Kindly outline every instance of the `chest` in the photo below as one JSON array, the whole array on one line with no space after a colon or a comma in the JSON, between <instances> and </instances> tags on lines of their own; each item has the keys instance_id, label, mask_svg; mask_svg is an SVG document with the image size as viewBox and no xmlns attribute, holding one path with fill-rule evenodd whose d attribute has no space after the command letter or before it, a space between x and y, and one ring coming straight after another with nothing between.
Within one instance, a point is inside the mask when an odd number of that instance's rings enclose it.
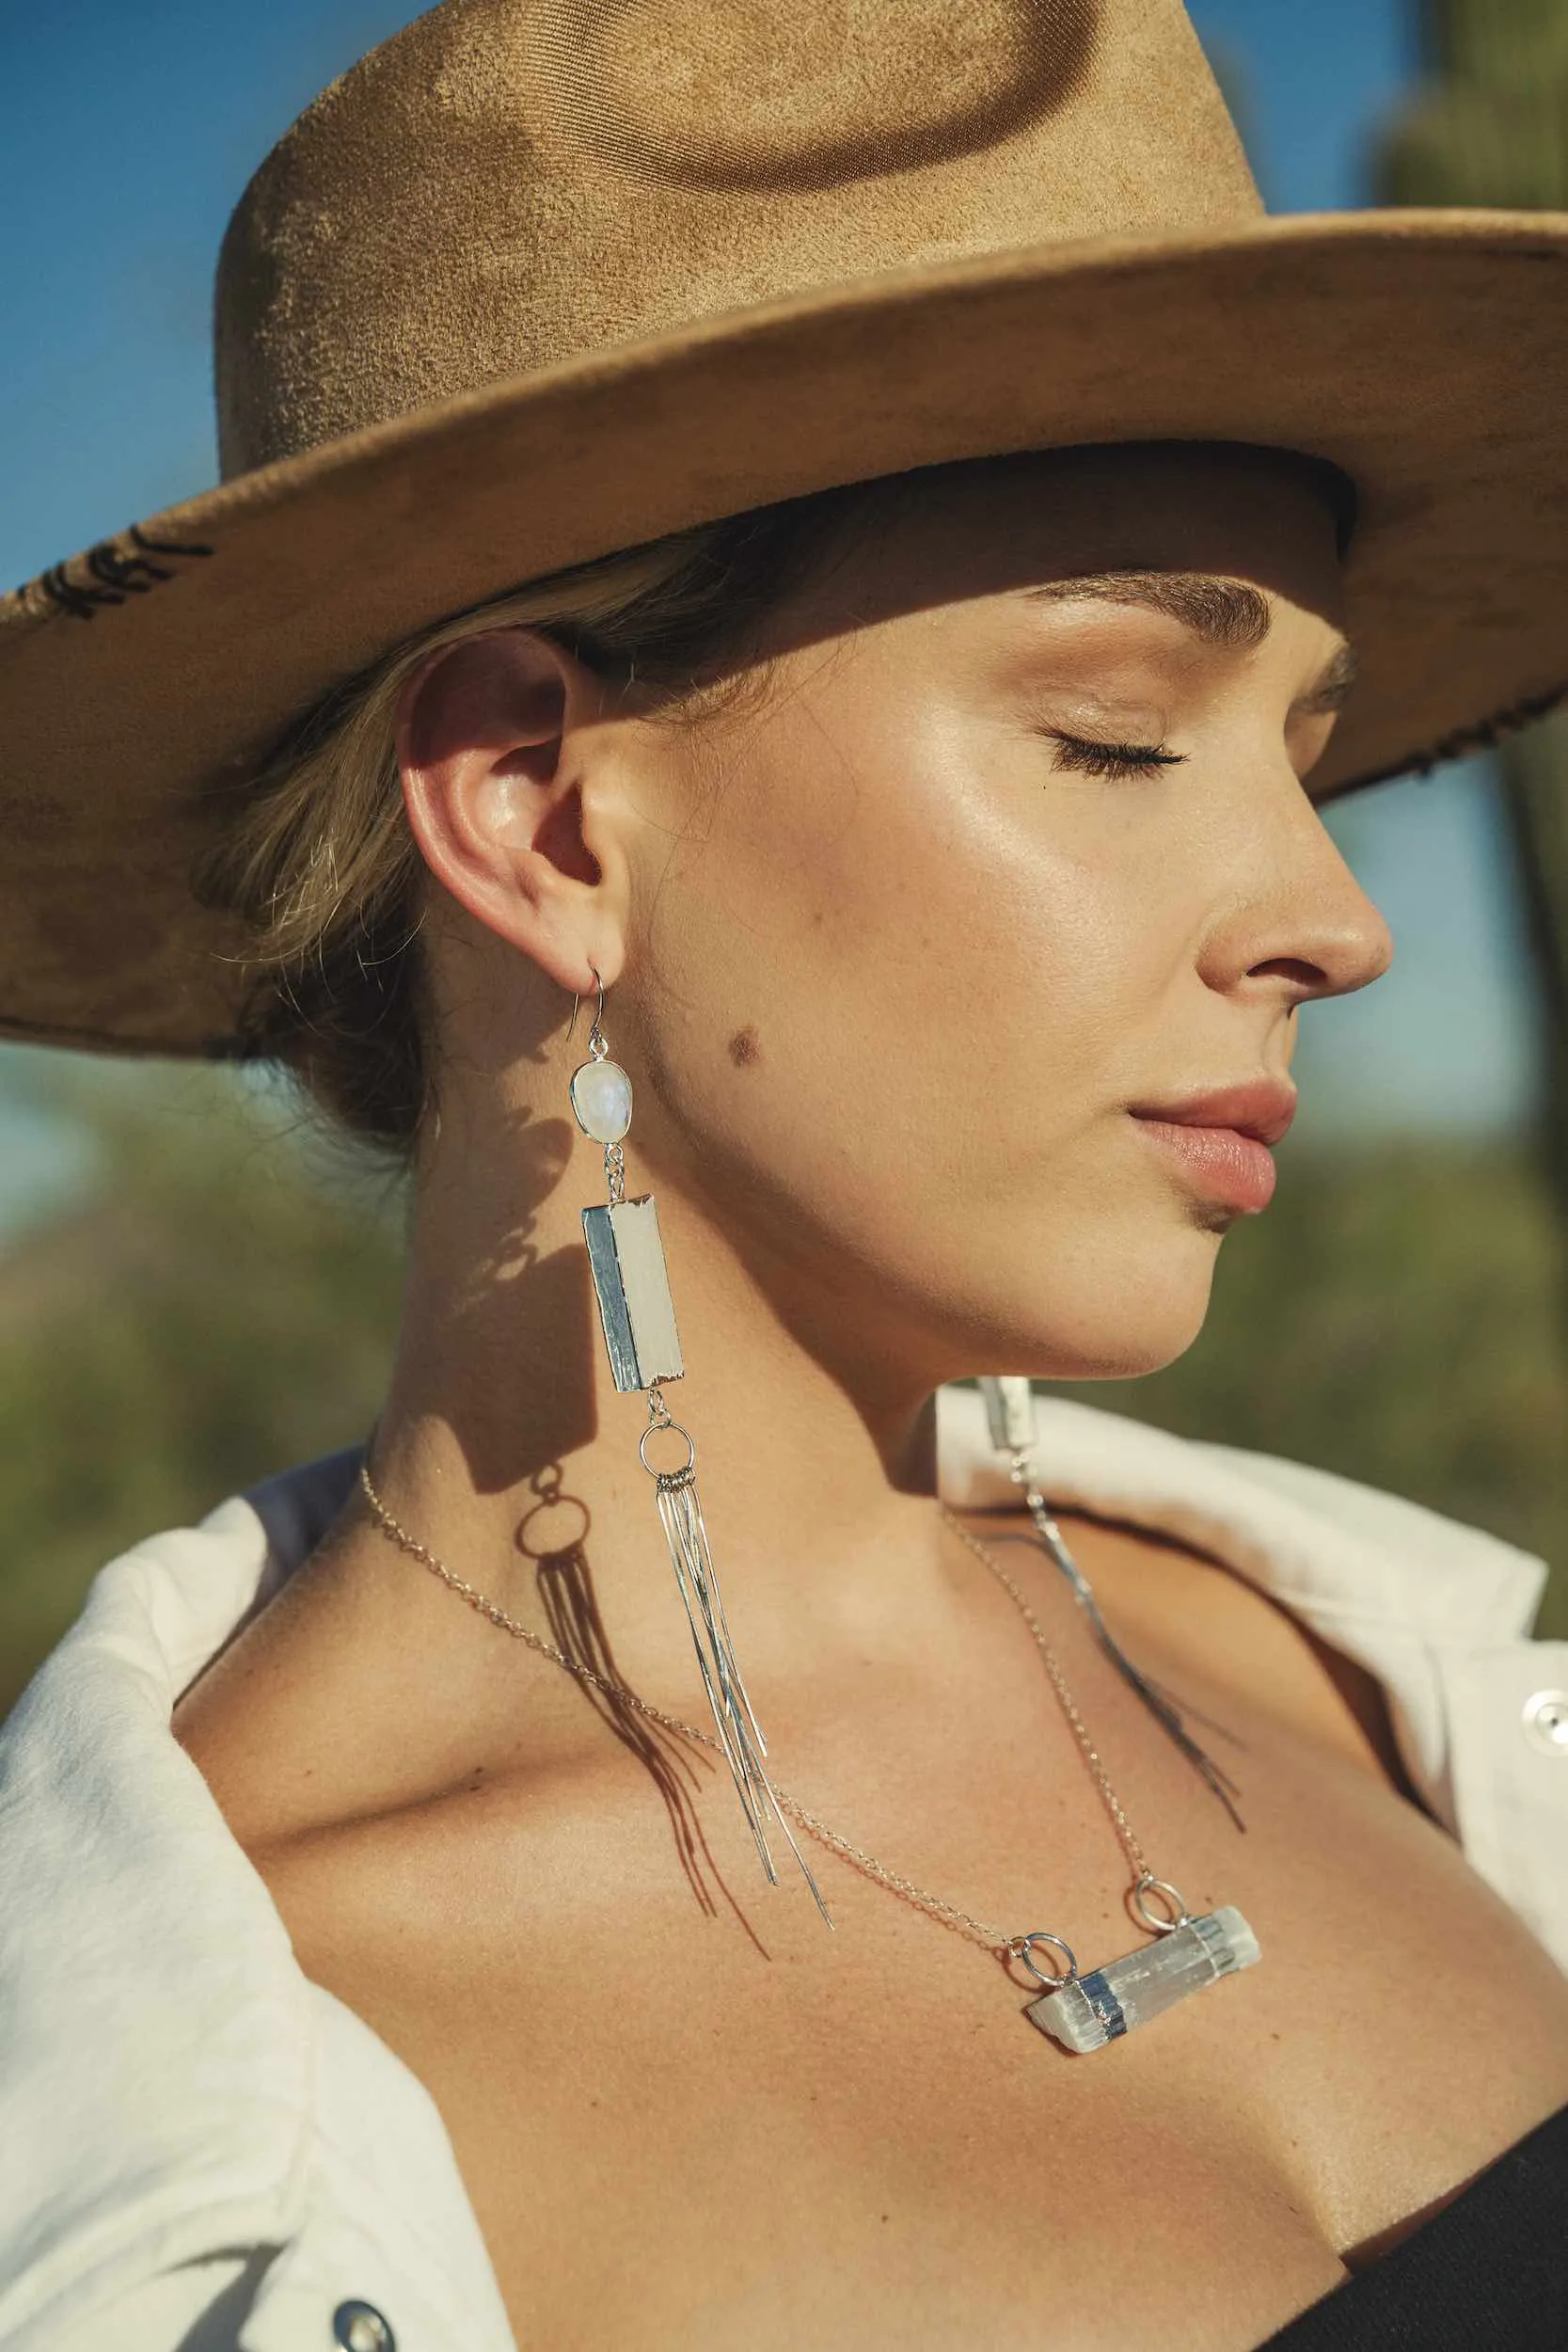
<instances>
[{"instance_id":1,"label":"chest","mask_svg":"<svg viewBox=\"0 0 1568 2352\"><path fill-rule=\"evenodd\" d=\"M723 1810L705 1809L711 1913L658 1839L643 1775L629 1763L591 1791L501 1790L422 1836L405 1821L380 1853L341 1853L329 1908L307 1871L275 1879L307 1970L359 2010L426 2083L444 2116L521 2345L646 2347L971 2346L1009 2333L1110 2352L1157 2331L1196 2346L1250 2346L1384 2246L1568 2095L1568 1982L1446 1835L1400 1798L1347 1740L1317 1738L1308 1708L1253 1696L1192 1655L1158 1657L1143 1658L1246 1744L1222 1753L1243 1791L1242 1836L1109 1671L1092 1689L1095 1728L1156 1870L1178 1881L1192 1910L1236 1902L1259 1936L1261 1962L1099 2053L1068 2057L1023 2015L1031 1992L981 1949L831 1858L813 1852L838 1925L829 1935L800 1888L762 1889ZM876 1843L887 1861L1017 1931L1047 1926L1069 1937L1085 1969L1147 1941L1121 1903L1127 1872L1087 1783L1053 1749L1049 1772L1012 1775L948 1745L948 1770L923 1771L918 1802L884 1790Z\"/></svg>"}]
</instances>

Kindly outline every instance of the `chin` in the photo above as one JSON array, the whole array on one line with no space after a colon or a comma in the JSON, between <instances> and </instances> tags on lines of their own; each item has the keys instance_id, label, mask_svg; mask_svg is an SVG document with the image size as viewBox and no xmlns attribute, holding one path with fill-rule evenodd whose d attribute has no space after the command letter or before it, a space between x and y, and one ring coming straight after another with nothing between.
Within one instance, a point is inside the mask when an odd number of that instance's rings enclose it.
<instances>
[{"instance_id":1,"label":"chin","mask_svg":"<svg viewBox=\"0 0 1568 2352\"><path fill-rule=\"evenodd\" d=\"M1093 1251L1073 1267L1070 1281L1045 1266L1039 1269L1040 1288L1035 1295L1015 1294L1009 1301L1008 1329L991 1350L1006 1370L1048 1381L1132 1379L1161 1371L1186 1352L1199 1336L1208 1313L1216 1251L1207 1231L1173 1247L1167 1235L1162 1247L1130 1249L1123 1246L1109 1263ZM1015 1317L1035 1310L1029 1328L1021 1330Z\"/></svg>"}]
</instances>

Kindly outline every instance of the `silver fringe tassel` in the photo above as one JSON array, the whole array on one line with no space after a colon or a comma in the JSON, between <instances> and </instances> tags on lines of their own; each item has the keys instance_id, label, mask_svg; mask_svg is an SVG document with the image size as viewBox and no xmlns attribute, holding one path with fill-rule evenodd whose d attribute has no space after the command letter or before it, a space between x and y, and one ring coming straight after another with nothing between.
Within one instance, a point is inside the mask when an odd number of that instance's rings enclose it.
<instances>
[{"instance_id":1,"label":"silver fringe tassel","mask_svg":"<svg viewBox=\"0 0 1568 2352\"><path fill-rule=\"evenodd\" d=\"M834 1925L814 1876L775 1798L762 1765L767 1750L735 1657L717 1574L710 1552L693 1469L689 1465L678 1472L655 1472L658 1509L719 1739L768 1878L777 1884L778 1874L768 1842L768 1825L775 1825L789 1845L824 1921Z\"/></svg>"},{"instance_id":2,"label":"silver fringe tassel","mask_svg":"<svg viewBox=\"0 0 1568 2352\"><path fill-rule=\"evenodd\" d=\"M1238 1785L1198 1744L1186 1730L1182 1715L1172 1697L1126 1656L1104 1622L1088 1581L1074 1560L1053 1517L1032 1484L1025 1499L1046 1551L1071 1584L1077 1601L1088 1617L1099 1645L1228 1812L1238 1829L1244 1833L1245 1824L1228 1792L1240 1793ZM1205 1722L1210 1721L1188 1704L1187 1712ZM1226 1736L1243 1747L1237 1735L1227 1731Z\"/></svg>"},{"instance_id":3,"label":"silver fringe tassel","mask_svg":"<svg viewBox=\"0 0 1568 2352\"><path fill-rule=\"evenodd\" d=\"M1009 1459L1009 1475L1022 1491L1042 1548L1071 1586L1076 1600L1088 1618L1099 1645L1225 1807L1240 1832L1246 1828L1229 1792L1240 1794L1238 1784L1192 1739L1174 1696L1131 1661L1105 1624L1089 1583L1072 1555L1037 1484L1033 1456L1034 1396L1031 1383L1022 1378L984 1376L979 1379L996 1448ZM1244 1750L1246 1741L1187 1703L1186 1713L1214 1728ZM1033 1537L999 1532L989 1540L1034 1543Z\"/></svg>"}]
</instances>

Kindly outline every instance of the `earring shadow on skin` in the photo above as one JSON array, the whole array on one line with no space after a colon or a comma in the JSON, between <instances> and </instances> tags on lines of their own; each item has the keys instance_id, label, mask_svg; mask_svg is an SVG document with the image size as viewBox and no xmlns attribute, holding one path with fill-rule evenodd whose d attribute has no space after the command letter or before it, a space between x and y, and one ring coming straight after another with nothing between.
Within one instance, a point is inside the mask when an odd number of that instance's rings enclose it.
<instances>
[{"instance_id":1,"label":"earring shadow on skin","mask_svg":"<svg viewBox=\"0 0 1568 2352\"><path fill-rule=\"evenodd\" d=\"M515 1531L515 1550L531 1565L547 1638L577 1666L630 1690L618 1665L593 1584L588 1505L564 1486L565 1464L596 1436L594 1370L600 1335L585 1247L562 1248L541 1255L533 1239L537 1204L563 1179L575 1134L568 1120L523 1114L509 1120L502 1145L522 1204L489 1234L473 1234L465 1277L448 1293L447 1312L461 1359L505 1365L519 1329L546 1332L562 1376L544 1387L526 1425L502 1415L453 1429L477 1493L522 1487L534 1497ZM715 1758L610 1692L578 1681L581 1696L648 1772L666 1808L678 1862L702 1910L716 1916L721 1897L760 1953L767 1951L714 1861L695 1804Z\"/></svg>"},{"instance_id":2,"label":"earring shadow on skin","mask_svg":"<svg viewBox=\"0 0 1568 2352\"><path fill-rule=\"evenodd\" d=\"M718 1915L717 1889L760 1952L764 1948L723 1879L708 1845L694 1801L716 1764L708 1754L643 1714L618 1692L631 1688L618 1664L597 1601L587 1550L581 1538L558 1549L531 1549L527 1534L532 1518L577 1502L559 1488L559 1466L551 1465L535 1480L542 1501L520 1523L516 1539L519 1551L533 1560L535 1584L543 1609L548 1636L568 1659L620 1688L610 1691L583 1681L582 1696L649 1774L666 1808L678 1860L700 1907L710 1915ZM549 1481L549 1470L558 1471L556 1484Z\"/></svg>"}]
</instances>

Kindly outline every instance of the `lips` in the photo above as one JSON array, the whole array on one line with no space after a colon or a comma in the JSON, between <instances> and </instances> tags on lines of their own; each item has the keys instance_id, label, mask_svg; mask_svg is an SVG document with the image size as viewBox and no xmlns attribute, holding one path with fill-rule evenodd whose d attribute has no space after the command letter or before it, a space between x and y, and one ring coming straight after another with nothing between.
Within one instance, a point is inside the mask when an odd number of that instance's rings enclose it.
<instances>
[{"instance_id":1,"label":"lips","mask_svg":"<svg viewBox=\"0 0 1568 2352\"><path fill-rule=\"evenodd\" d=\"M1297 1100L1295 1088L1274 1079L1260 1079L1185 1096L1149 1106L1134 1106L1133 1115L1163 1123L1232 1131L1269 1146L1281 1140L1293 1120Z\"/></svg>"},{"instance_id":2,"label":"lips","mask_svg":"<svg viewBox=\"0 0 1568 2352\"><path fill-rule=\"evenodd\" d=\"M1275 1187L1276 1168L1269 1147L1282 1138L1292 1121L1296 1104L1295 1089L1281 1081L1263 1079L1186 1095L1160 1104L1133 1107L1131 1114L1148 1138L1176 1162L1205 1197L1242 1213L1256 1213L1268 1205Z\"/></svg>"}]
</instances>

